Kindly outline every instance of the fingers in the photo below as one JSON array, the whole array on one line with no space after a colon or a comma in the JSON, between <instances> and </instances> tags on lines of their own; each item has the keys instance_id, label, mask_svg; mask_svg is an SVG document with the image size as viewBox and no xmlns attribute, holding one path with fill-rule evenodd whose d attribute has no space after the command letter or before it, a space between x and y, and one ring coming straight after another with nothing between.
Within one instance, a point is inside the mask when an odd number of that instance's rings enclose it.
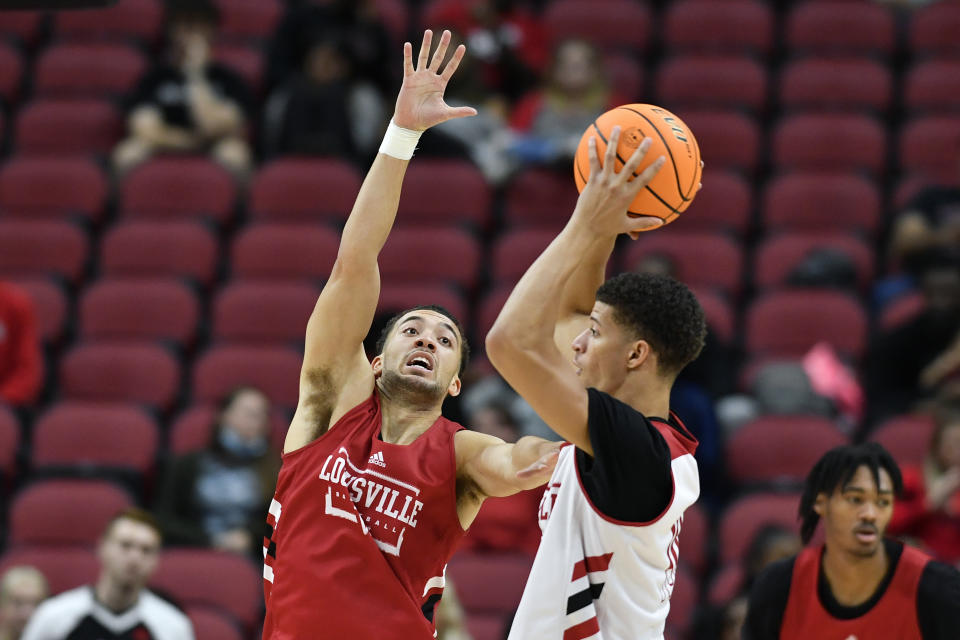
<instances>
[{"instance_id":1,"label":"fingers","mask_svg":"<svg viewBox=\"0 0 960 640\"><path fill-rule=\"evenodd\" d=\"M466 49L465 45L461 44L456 49L451 59L447 64L442 73L441 76L445 82L449 81L453 74L457 69L465 53Z\"/></svg>"},{"instance_id":2,"label":"fingers","mask_svg":"<svg viewBox=\"0 0 960 640\"><path fill-rule=\"evenodd\" d=\"M451 33L447 30L443 30L441 37L440 42L435 52L429 67L430 71L438 72L441 64L446 54L447 49L451 39Z\"/></svg>"},{"instance_id":3,"label":"fingers","mask_svg":"<svg viewBox=\"0 0 960 640\"><path fill-rule=\"evenodd\" d=\"M621 182L629 180L634 176L641 162L642 162L652 143L652 138L644 138L644 139L628 160L627 162L618 174Z\"/></svg>"},{"instance_id":4,"label":"fingers","mask_svg":"<svg viewBox=\"0 0 960 640\"><path fill-rule=\"evenodd\" d=\"M629 233L632 238L636 239L641 232L656 228L663 225L664 220L658 217L650 216L644 216L642 217L631 217L629 222L631 230Z\"/></svg>"},{"instance_id":5,"label":"fingers","mask_svg":"<svg viewBox=\"0 0 960 640\"><path fill-rule=\"evenodd\" d=\"M448 108L448 119L453 119L457 118L473 116L477 115L477 110L472 107L468 107L464 107Z\"/></svg>"},{"instance_id":6,"label":"fingers","mask_svg":"<svg viewBox=\"0 0 960 640\"><path fill-rule=\"evenodd\" d=\"M653 178L665 164L666 160L665 156L660 156L643 171L631 184L637 192L651 182Z\"/></svg>"},{"instance_id":7,"label":"fingers","mask_svg":"<svg viewBox=\"0 0 960 640\"><path fill-rule=\"evenodd\" d=\"M432 41L432 31L428 29L429 30L425 30L417 63L416 70L421 70L426 68Z\"/></svg>"},{"instance_id":8,"label":"fingers","mask_svg":"<svg viewBox=\"0 0 960 640\"><path fill-rule=\"evenodd\" d=\"M404 58L403 63L403 72L405 77L413 74L414 70L412 62L412 45L408 42L404 42L403 53Z\"/></svg>"},{"instance_id":9,"label":"fingers","mask_svg":"<svg viewBox=\"0 0 960 640\"><path fill-rule=\"evenodd\" d=\"M588 156L589 160L590 176L599 176L600 172L602 169L598 156L597 147L596 136L591 136L588 141Z\"/></svg>"},{"instance_id":10,"label":"fingers","mask_svg":"<svg viewBox=\"0 0 960 640\"><path fill-rule=\"evenodd\" d=\"M621 130L621 126L615 126L612 130L609 138L607 142L607 146L604 159L603 169L608 175L613 173L614 169Z\"/></svg>"}]
</instances>

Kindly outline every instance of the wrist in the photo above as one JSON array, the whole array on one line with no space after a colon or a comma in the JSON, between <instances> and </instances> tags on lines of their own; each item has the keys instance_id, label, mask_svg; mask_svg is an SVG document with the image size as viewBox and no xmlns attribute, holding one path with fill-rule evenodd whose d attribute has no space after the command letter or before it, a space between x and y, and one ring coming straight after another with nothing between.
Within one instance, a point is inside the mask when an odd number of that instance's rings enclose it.
<instances>
[{"instance_id":1,"label":"wrist","mask_svg":"<svg viewBox=\"0 0 960 640\"><path fill-rule=\"evenodd\" d=\"M405 128L398 125L391 119L378 152L402 160L410 160L412 157L417 144L423 132Z\"/></svg>"}]
</instances>

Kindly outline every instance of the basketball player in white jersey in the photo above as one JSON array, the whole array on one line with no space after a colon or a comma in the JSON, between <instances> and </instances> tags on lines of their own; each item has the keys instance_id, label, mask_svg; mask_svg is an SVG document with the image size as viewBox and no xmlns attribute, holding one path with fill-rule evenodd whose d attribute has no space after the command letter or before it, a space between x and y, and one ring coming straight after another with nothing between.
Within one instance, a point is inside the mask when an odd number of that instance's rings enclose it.
<instances>
[{"instance_id":1,"label":"basketball player in white jersey","mask_svg":"<svg viewBox=\"0 0 960 640\"><path fill-rule=\"evenodd\" d=\"M628 205L665 162L659 158L630 182L650 144L646 139L618 174L614 168L620 128L614 128L601 170L594 139L590 139L590 178L567 225L519 281L486 339L487 355L499 372L570 445L562 450L539 510L543 536L509 638L513 640L637 640L662 638L677 570L679 532L684 511L699 497L699 475L693 454L698 442L669 410L670 389L677 374L700 353L705 335L704 312L689 289L671 278L629 273L602 282L617 235L662 224L658 218L629 218Z\"/></svg>"}]
</instances>

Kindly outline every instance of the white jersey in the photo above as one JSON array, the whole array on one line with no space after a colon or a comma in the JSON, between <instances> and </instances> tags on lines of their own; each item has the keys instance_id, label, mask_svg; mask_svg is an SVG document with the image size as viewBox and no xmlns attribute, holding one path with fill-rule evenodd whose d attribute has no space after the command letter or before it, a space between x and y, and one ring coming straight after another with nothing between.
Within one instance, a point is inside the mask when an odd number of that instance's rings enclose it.
<instances>
[{"instance_id":1,"label":"white jersey","mask_svg":"<svg viewBox=\"0 0 960 640\"><path fill-rule=\"evenodd\" d=\"M595 508L585 490L576 461L576 449L572 444L564 447L541 503L540 519L543 536L509 636L509 640L641 640L662 638L677 570L678 542L684 511L697 500L700 488L697 463L692 455L697 443L665 424L651 421L670 447L673 494L668 506L657 519L642 523L622 522L608 517ZM623 491L642 492L645 487L623 487Z\"/></svg>"},{"instance_id":2,"label":"white jersey","mask_svg":"<svg viewBox=\"0 0 960 640\"><path fill-rule=\"evenodd\" d=\"M147 640L194 640L194 634L191 622L180 610L147 590L143 590L136 604L118 615L95 600L92 586L83 586L65 592L44 602L38 607L21 636L21 640L106 640L112 638L131 638Z\"/></svg>"}]
</instances>

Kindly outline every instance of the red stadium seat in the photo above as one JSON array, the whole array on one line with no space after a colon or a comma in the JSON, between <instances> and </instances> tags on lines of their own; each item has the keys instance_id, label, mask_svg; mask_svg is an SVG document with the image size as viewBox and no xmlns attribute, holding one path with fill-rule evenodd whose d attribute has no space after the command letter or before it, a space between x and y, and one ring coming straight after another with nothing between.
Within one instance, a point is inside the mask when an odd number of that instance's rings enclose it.
<instances>
[{"instance_id":1,"label":"red stadium seat","mask_svg":"<svg viewBox=\"0 0 960 640\"><path fill-rule=\"evenodd\" d=\"M677 114L695 134L702 155L709 163L710 169L737 169L751 173L758 165L761 143L761 132L757 123L741 113L734 111L706 110L680 110Z\"/></svg>"},{"instance_id":2,"label":"red stadium seat","mask_svg":"<svg viewBox=\"0 0 960 640\"><path fill-rule=\"evenodd\" d=\"M214 45L212 52L212 59L228 67L242 77L254 94L259 94L262 88L264 69L263 55L260 46L247 46L238 44L219 42Z\"/></svg>"},{"instance_id":3,"label":"red stadium seat","mask_svg":"<svg viewBox=\"0 0 960 640\"><path fill-rule=\"evenodd\" d=\"M431 304L438 305L446 309L465 325L467 318L467 303L461 293L447 285L405 283L407 284L387 284L382 288L378 305L378 314L395 314L418 305Z\"/></svg>"},{"instance_id":4,"label":"red stadium seat","mask_svg":"<svg viewBox=\"0 0 960 640\"><path fill-rule=\"evenodd\" d=\"M711 538L708 517L703 507L696 503L685 511L679 541L679 556L681 566L689 566L697 575L701 575L706 568L706 564L709 557L709 546Z\"/></svg>"},{"instance_id":5,"label":"red stadium seat","mask_svg":"<svg viewBox=\"0 0 960 640\"><path fill-rule=\"evenodd\" d=\"M875 54L891 54L895 44L895 28L893 14L886 8L873 3L852 0L844 2L807 2L796 5L788 15L785 28L788 47L795 52L805 53L870 55Z\"/></svg>"},{"instance_id":6,"label":"red stadium seat","mask_svg":"<svg viewBox=\"0 0 960 640\"><path fill-rule=\"evenodd\" d=\"M914 54L927 55L944 55L955 56L960 55L960 40L956 37L960 30L960 6L955 2L936 2L913 11L909 27L908 39L910 48Z\"/></svg>"},{"instance_id":7,"label":"red stadium seat","mask_svg":"<svg viewBox=\"0 0 960 640\"><path fill-rule=\"evenodd\" d=\"M102 535L107 523L119 512L132 504L129 494L111 482L99 480L68 480L54 479L34 483L21 490L13 500L10 509L9 544L13 546L46 545L66 546L70 545L95 546Z\"/></svg>"},{"instance_id":8,"label":"red stadium seat","mask_svg":"<svg viewBox=\"0 0 960 640\"><path fill-rule=\"evenodd\" d=\"M856 110L871 109L878 112L884 111L890 106L893 82L890 71L876 61L862 58L808 58L792 62L781 72L779 95L781 105L789 109L829 109Z\"/></svg>"},{"instance_id":9,"label":"red stadium seat","mask_svg":"<svg viewBox=\"0 0 960 640\"><path fill-rule=\"evenodd\" d=\"M845 233L817 232L791 232L773 236L766 239L757 247L754 268L755 282L758 287L767 288L789 286L788 280L792 272L812 250L827 248L840 251L850 258L856 269L858 284L865 290L872 283L874 255L873 249L857 236Z\"/></svg>"},{"instance_id":10,"label":"red stadium seat","mask_svg":"<svg viewBox=\"0 0 960 640\"><path fill-rule=\"evenodd\" d=\"M33 303L40 337L46 344L55 344L59 342L65 331L68 319L69 302L65 288L54 279L41 277L11 279L12 283L26 293Z\"/></svg>"},{"instance_id":11,"label":"red stadium seat","mask_svg":"<svg viewBox=\"0 0 960 640\"><path fill-rule=\"evenodd\" d=\"M780 169L792 169L835 172L865 170L877 174L884 168L887 154L885 131L876 120L868 116L852 114L839 114L819 115L806 114L787 117L778 124L773 134L772 150L774 162Z\"/></svg>"},{"instance_id":12,"label":"red stadium seat","mask_svg":"<svg viewBox=\"0 0 960 640\"><path fill-rule=\"evenodd\" d=\"M817 416L791 416L771 415L758 418L743 426L732 435L727 446L727 468L732 480L740 485L775 484L782 483L799 484L822 455L831 448L847 444L847 439L830 420Z\"/></svg>"},{"instance_id":13,"label":"red stadium seat","mask_svg":"<svg viewBox=\"0 0 960 640\"><path fill-rule=\"evenodd\" d=\"M957 140L960 140L960 115L952 116L934 116L913 120L901 129L899 143L899 156L901 170L921 174L931 178L944 180L949 183L956 180L958 152Z\"/></svg>"},{"instance_id":14,"label":"red stadium seat","mask_svg":"<svg viewBox=\"0 0 960 640\"><path fill-rule=\"evenodd\" d=\"M730 343L734 340L735 332L734 310L727 298L711 288L693 287L691 289L704 311L709 331L721 342Z\"/></svg>"},{"instance_id":15,"label":"red stadium seat","mask_svg":"<svg viewBox=\"0 0 960 640\"><path fill-rule=\"evenodd\" d=\"M745 325L746 346L748 351L756 356L773 357L799 357L819 342L826 342L845 355L858 359L863 353L866 343L867 324L866 315L860 303L849 295L840 292L825 290L789 290L769 293L755 300L746 312Z\"/></svg>"},{"instance_id":16,"label":"red stadium seat","mask_svg":"<svg viewBox=\"0 0 960 640\"><path fill-rule=\"evenodd\" d=\"M155 419L147 412L136 406L120 402L112 404L99 403L65 402L53 406L38 418L34 428L31 463L36 468L70 468L106 470L129 470L148 477L154 470L159 440L159 431Z\"/></svg>"},{"instance_id":17,"label":"red stadium seat","mask_svg":"<svg viewBox=\"0 0 960 640\"><path fill-rule=\"evenodd\" d=\"M670 608L667 619L667 623L674 631L677 637L684 637L693 623L699 599L699 586L697 578L680 566L675 574L675 582L670 601Z\"/></svg>"},{"instance_id":18,"label":"red stadium seat","mask_svg":"<svg viewBox=\"0 0 960 640\"><path fill-rule=\"evenodd\" d=\"M721 3L710 0L684 0L669 4L665 16L663 37L667 48L672 51L715 51L763 54L769 51L773 41L773 12L764 3L753 0L733 0Z\"/></svg>"},{"instance_id":19,"label":"red stadium seat","mask_svg":"<svg viewBox=\"0 0 960 640\"><path fill-rule=\"evenodd\" d=\"M65 222L0 220L0 274L17 277L34 276L57 276L72 282L79 282L88 258L89 243L86 234L75 226Z\"/></svg>"},{"instance_id":20,"label":"red stadium seat","mask_svg":"<svg viewBox=\"0 0 960 640\"><path fill-rule=\"evenodd\" d=\"M521 229L515 231L503 233L496 238L492 251L491 263L492 278L495 285L512 285L518 281L537 258L558 234L552 230L532 229Z\"/></svg>"},{"instance_id":21,"label":"red stadium seat","mask_svg":"<svg viewBox=\"0 0 960 640\"><path fill-rule=\"evenodd\" d=\"M340 222L345 221L351 210L360 188L361 178L353 167L344 161L328 159L287 158L273 161L265 165L255 176L250 189L250 213L257 220L312 223L323 221Z\"/></svg>"},{"instance_id":22,"label":"red stadium seat","mask_svg":"<svg viewBox=\"0 0 960 640\"><path fill-rule=\"evenodd\" d=\"M298 397L301 356L296 350L282 347L228 346L215 346L203 353L195 363L193 370L192 392L194 401L217 402L223 399L230 391L239 386L253 386L264 392L272 402L286 408L296 407Z\"/></svg>"},{"instance_id":23,"label":"red stadium seat","mask_svg":"<svg viewBox=\"0 0 960 640\"><path fill-rule=\"evenodd\" d=\"M116 108L110 102L92 99L49 100L41 99L27 104L20 113L16 125L16 150L22 154L44 154L61 156L65 154L109 154L120 138L123 128L123 122Z\"/></svg>"},{"instance_id":24,"label":"red stadium seat","mask_svg":"<svg viewBox=\"0 0 960 640\"><path fill-rule=\"evenodd\" d=\"M726 231L744 234L748 226L753 205L751 188L743 177L732 171L726 171L708 166L704 168L702 183L706 186L697 193L694 201L690 206L673 224L672 229L687 231Z\"/></svg>"},{"instance_id":25,"label":"red stadium seat","mask_svg":"<svg viewBox=\"0 0 960 640\"><path fill-rule=\"evenodd\" d=\"M739 563L743 560L750 544L757 532L768 524L778 525L799 532L798 512L799 494L756 493L742 498L734 502L723 512L719 525L719 551L720 559L724 564Z\"/></svg>"},{"instance_id":26,"label":"red stadium seat","mask_svg":"<svg viewBox=\"0 0 960 640\"><path fill-rule=\"evenodd\" d=\"M711 581L707 592L707 602L713 606L724 607L739 595L744 586L745 579L743 566L739 564L728 564L717 571Z\"/></svg>"},{"instance_id":27,"label":"red stadium seat","mask_svg":"<svg viewBox=\"0 0 960 640\"><path fill-rule=\"evenodd\" d=\"M682 107L733 108L744 108L758 111L763 109L767 100L767 85L765 69L755 59L744 56L698 56L688 55L669 59L659 67L656 78L656 93L659 104L670 104L673 111Z\"/></svg>"},{"instance_id":28,"label":"red stadium seat","mask_svg":"<svg viewBox=\"0 0 960 640\"><path fill-rule=\"evenodd\" d=\"M5 406L0 408L0 476L4 480L0 486L4 486L16 474L16 457L19 450L21 438L21 428L17 416Z\"/></svg>"},{"instance_id":29,"label":"red stadium seat","mask_svg":"<svg viewBox=\"0 0 960 640\"><path fill-rule=\"evenodd\" d=\"M464 161L426 159L410 164L405 177L397 217L400 225L415 226L469 224L478 229L485 229L490 218L492 193L481 172L471 163Z\"/></svg>"},{"instance_id":30,"label":"red stadium seat","mask_svg":"<svg viewBox=\"0 0 960 640\"><path fill-rule=\"evenodd\" d=\"M889 331L898 327L912 319L926 308L926 301L923 295L917 291L899 297L886 305L881 312L876 327L883 332Z\"/></svg>"},{"instance_id":31,"label":"red stadium seat","mask_svg":"<svg viewBox=\"0 0 960 640\"><path fill-rule=\"evenodd\" d=\"M244 279L288 279L325 280L330 274L336 258L339 246L339 235L332 230L321 226L304 224L291 225L267 223L251 225L243 229L234 237L231 249L231 267L233 276Z\"/></svg>"},{"instance_id":32,"label":"red stadium seat","mask_svg":"<svg viewBox=\"0 0 960 640\"><path fill-rule=\"evenodd\" d=\"M640 102L644 92L644 67L635 57L617 52L608 52L603 55L603 68L607 75L610 85L616 88L617 95L621 96L626 102Z\"/></svg>"},{"instance_id":33,"label":"red stadium seat","mask_svg":"<svg viewBox=\"0 0 960 640\"><path fill-rule=\"evenodd\" d=\"M24 66L22 55L16 48L4 42L0 42L0 98L7 104L15 104L19 98L22 86Z\"/></svg>"},{"instance_id":34,"label":"red stadium seat","mask_svg":"<svg viewBox=\"0 0 960 640\"><path fill-rule=\"evenodd\" d=\"M0 557L0 575L15 566L31 566L36 568L46 577L52 596L70 589L94 582L97 578L99 571L99 562L93 550L73 546L63 547L48 547L27 547L10 549Z\"/></svg>"},{"instance_id":35,"label":"red stadium seat","mask_svg":"<svg viewBox=\"0 0 960 640\"><path fill-rule=\"evenodd\" d=\"M869 439L882 445L890 452L901 467L909 465L914 466L922 466L926 457L931 449L931 442L935 427L935 423L931 416L920 414L895 416L886 420L873 431Z\"/></svg>"},{"instance_id":36,"label":"red stadium seat","mask_svg":"<svg viewBox=\"0 0 960 640\"><path fill-rule=\"evenodd\" d=\"M178 415L174 420L169 432L169 449L171 454L178 455L207 448L210 444L214 429L218 419L218 411L216 406L211 404L199 404L190 407ZM271 441L276 450L281 450L283 445L288 425L288 417L284 411L273 411L270 416Z\"/></svg>"},{"instance_id":37,"label":"red stadium seat","mask_svg":"<svg viewBox=\"0 0 960 640\"><path fill-rule=\"evenodd\" d=\"M150 585L168 593L185 607L202 606L216 607L228 613L243 624L247 630L252 628L263 606L261 579L258 571L249 559L232 553L197 549L171 549L163 552L157 569L150 581Z\"/></svg>"},{"instance_id":38,"label":"red stadium seat","mask_svg":"<svg viewBox=\"0 0 960 640\"><path fill-rule=\"evenodd\" d=\"M118 40L128 40L151 44L157 41L161 33L163 17L163 5L156 0L121 0L116 4L106 8L81 11L58 12L55 16L54 32L57 39L75 41Z\"/></svg>"},{"instance_id":39,"label":"red stadium seat","mask_svg":"<svg viewBox=\"0 0 960 640\"><path fill-rule=\"evenodd\" d=\"M627 247L624 266L631 271L644 256L663 255L675 264L678 279L690 286L715 288L732 295L737 294L741 287L743 263L743 248L723 233L645 234Z\"/></svg>"},{"instance_id":40,"label":"red stadium seat","mask_svg":"<svg viewBox=\"0 0 960 640\"><path fill-rule=\"evenodd\" d=\"M219 33L226 38L254 40L265 40L271 36L281 16L283 6L279 0L215 0L220 12Z\"/></svg>"},{"instance_id":41,"label":"red stadium seat","mask_svg":"<svg viewBox=\"0 0 960 640\"><path fill-rule=\"evenodd\" d=\"M320 291L317 287L307 283L289 282L257 283L256 282L235 282L220 290L213 303L212 312L212 337L217 340L248 344L291 343L302 343L307 323L317 301Z\"/></svg>"},{"instance_id":42,"label":"red stadium seat","mask_svg":"<svg viewBox=\"0 0 960 640\"><path fill-rule=\"evenodd\" d=\"M107 201L108 189L107 179L102 169L90 159L81 158L33 157L15 157L0 168L0 206L5 216L17 216L35 219L39 217L66 217L76 215L94 221L100 220Z\"/></svg>"},{"instance_id":43,"label":"red stadium seat","mask_svg":"<svg viewBox=\"0 0 960 640\"><path fill-rule=\"evenodd\" d=\"M646 5L625 0L611 0L604 2L603 9L599 11L590 3L585 3L578 0L557 0L547 6L543 18L545 26L557 41L573 38L585 39L598 47L606 49L618 49L641 50L646 48L650 34L652 18Z\"/></svg>"},{"instance_id":44,"label":"red stadium seat","mask_svg":"<svg viewBox=\"0 0 960 640\"><path fill-rule=\"evenodd\" d=\"M8 39L19 42L29 48L34 45L41 31L46 13L44 11L4 11L3 19L0 23L0 35Z\"/></svg>"},{"instance_id":45,"label":"red stadium seat","mask_svg":"<svg viewBox=\"0 0 960 640\"><path fill-rule=\"evenodd\" d=\"M79 303L79 329L81 338L88 340L114 340L167 341L180 347L190 347L194 342L200 319L200 304L196 294L187 286L175 279L109 279L99 281L85 289Z\"/></svg>"},{"instance_id":46,"label":"red stadium seat","mask_svg":"<svg viewBox=\"0 0 960 640\"><path fill-rule=\"evenodd\" d=\"M186 609L187 615L193 627L195 640L243 640L244 636L238 622L232 617L222 612L217 607L193 606Z\"/></svg>"},{"instance_id":47,"label":"red stadium seat","mask_svg":"<svg viewBox=\"0 0 960 640\"><path fill-rule=\"evenodd\" d=\"M570 175L539 169L529 169L522 172L511 181L506 190L505 219L508 226L515 227L542 227L558 231L565 225L577 202L578 193L572 179L572 169Z\"/></svg>"},{"instance_id":48,"label":"red stadium seat","mask_svg":"<svg viewBox=\"0 0 960 640\"><path fill-rule=\"evenodd\" d=\"M154 159L135 168L124 181L119 194L121 215L162 220L190 218L208 218L220 224L227 222L232 216L237 195L235 182L229 172L218 164L203 157L189 157L173 156Z\"/></svg>"},{"instance_id":49,"label":"red stadium seat","mask_svg":"<svg viewBox=\"0 0 960 640\"><path fill-rule=\"evenodd\" d=\"M852 174L820 173L798 173L786 173L776 177L766 187L763 199L762 225L769 231L853 231L873 235L879 228L881 212L881 197L877 185L868 179Z\"/></svg>"},{"instance_id":50,"label":"red stadium seat","mask_svg":"<svg viewBox=\"0 0 960 640\"><path fill-rule=\"evenodd\" d=\"M479 244L475 237L467 232L451 228L445 229L432 227L416 228L399 227L392 232L379 257L379 266L384 283L392 284L411 281L455 284L469 290L478 282L481 256Z\"/></svg>"},{"instance_id":51,"label":"red stadium seat","mask_svg":"<svg viewBox=\"0 0 960 640\"><path fill-rule=\"evenodd\" d=\"M103 275L111 277L147 278L179 277L190 278L205 286L212 282L217 265L218 253L217 239L208 226L198 222L178 221L166 222L144 221L123 222L108 230L103 237L99 265Z\"/></svg>"},{"instance_id":52,"label":"red stadium seat","mask_svg":"<svg viewBox=\"0 0 960 640\"><path fill-rule=\"evenodd\" d=\"M506 626L508 621L504 615L498 613L490 614L475 613L466 615L466 626L472 640L503 640L506 636Z\"/></svg>"},{"instance_id":53,"label":"red stadium seat","mask_svg":"<svg viewBox=\"0 0 960 640\"><path fill-rule=\"evenodd\" d=\"M35 95L54 98L73 97L120 97L131 91L146 68L146 61L142 53L132 46L110 43L71 44L65 43L52 46L43 52L37 62L35 85Z\"/></svg>"},{"instance_id":54,"label":"red stadium seat","mask_svg":"<svg viewBox=\"0 0 960 640\"><path fill-rule=\"evenodd\" d=\"M524 554L501 553L481 553L459 552L451 560L447 569L448 574L454 584L464 609L468 614L481 613L508 614L514 611L519 603L532 563L532 558Z\"/></svg>"},{"instance_id":55,"label":"red stadium seat","mask_svg":"<svg viewBox=\"0 0 960 640\"><path fill-rule=\"evenodd\" d=\"M487 292L480 302L474 324L474 333L480 341L483 341L491 328L509 296L515 284L511 283L501 285Z\"/></svg>"},{"instance_id":56,"label":"red stadium seat","mask_svg":"<svg viewBox=\"0 0 960 640\"><path fill-rule=\"evenodd\" d=\"M80 344L69 351L60 361L60 389L66 399L94 402L137 402L161 410L168 409L174 401L179 390L180 380L180 366L167 349L152 344Z\"/></svg>"},{"instance_id":57,"label":"red stadium seat","mask_svg":"<svg viewBox=\"0 0 960 640\"><path fill-rule=\"evenodd\" d=\"M909 72L906 78L906 106L915 113L920 112L940 111L957 113L960 109L960 60L941 60L927 61L914 66Z\"/></svg>"}]
</instances>

